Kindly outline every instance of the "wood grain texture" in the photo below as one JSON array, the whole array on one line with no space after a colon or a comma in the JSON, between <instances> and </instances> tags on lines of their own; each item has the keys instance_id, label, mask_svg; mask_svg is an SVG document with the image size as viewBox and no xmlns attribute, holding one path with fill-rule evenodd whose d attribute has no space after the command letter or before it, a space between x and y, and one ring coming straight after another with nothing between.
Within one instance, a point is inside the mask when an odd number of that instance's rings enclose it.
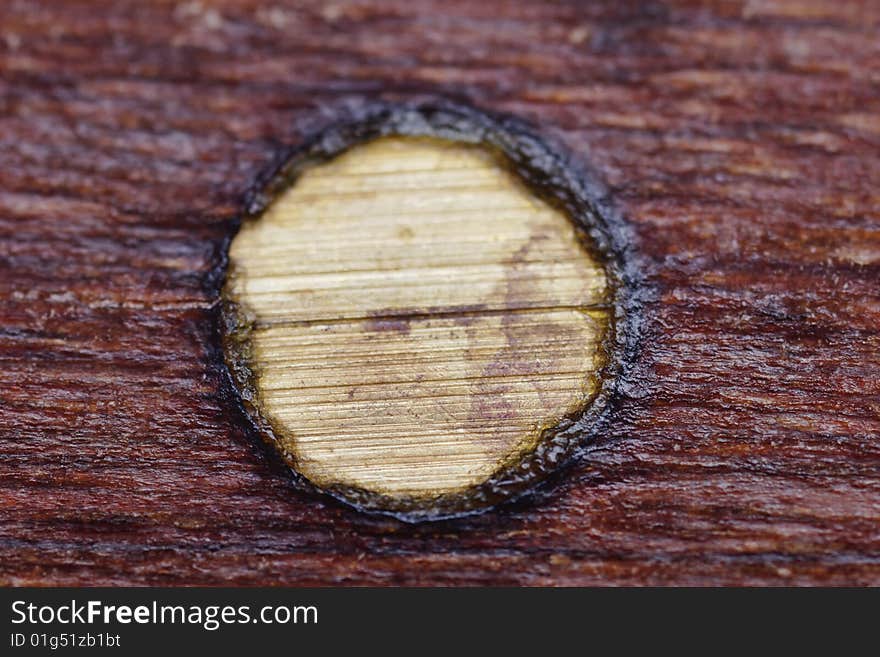
<instances>
[{"instance_id":1,"label":"wood grain texture","mask_svg":"<svg viewBox=\"0 0 880 657\"><path fill-rule=\"evenodd\" d=\"M570 218L535 195L486 147L438 139L386 137L350 148L330 161L307 168L262 214L247 221L229 244L231 276L223 291L237 306L246 339L253 397L259 419L271 427L270 441L296 470L321 488L353 488L430 508L438 495L463 494L534 449L545 432L585 407L597 392L611 314L604 268L588 251ZM228 357L240 358L237 345Z\"/></svg>"},{"instance_id":2,"label":"wood grain texture","mask_svg":"<svg viewBox=\"0 0 880 657\"><path fill-rule=\"evenodd\" d=\"M154 2L14 0L0 4L0 543L0 582L11 584L880 584L880 39L880 3L848 0L609 2L366 0L358 2ZM222 251L250 191L286 151L345 113L371 102L447 98L527 119L605 181L616 209L632 223L639 262L655 293L645 312L647 334L630 388L608 433L531 500L466 520L413 526L357 513L329 500L293 490L284 472L258 450L224 394L214 326Z\"/></svg>"}]
</instances>

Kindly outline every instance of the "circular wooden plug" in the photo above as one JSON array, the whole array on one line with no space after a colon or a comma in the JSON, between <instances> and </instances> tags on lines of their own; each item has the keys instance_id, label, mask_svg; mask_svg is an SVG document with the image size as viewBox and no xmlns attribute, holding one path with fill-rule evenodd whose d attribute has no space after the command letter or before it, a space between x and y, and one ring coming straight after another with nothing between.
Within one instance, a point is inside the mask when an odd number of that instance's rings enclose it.
<instances>
[{"instance_id":1,"label":"circular wooden plug","mask_svg":"<svg viewBox=\"0 0 880 657\"><path fill-rule=\"evenodd\" d=\"M546 464L535 460L542 446L563 450L559 438L597 397L614 324L608 270L585 231L560 208L528 188L497 149L433 137L390 135L355 145L327 161L301 166L293 184L281 184L269 207L244 223L229 247L227 361L248 409L269 442L306 481L360 507L425 517L489 506L543 474Z\"/></svg>"}]
</instances>

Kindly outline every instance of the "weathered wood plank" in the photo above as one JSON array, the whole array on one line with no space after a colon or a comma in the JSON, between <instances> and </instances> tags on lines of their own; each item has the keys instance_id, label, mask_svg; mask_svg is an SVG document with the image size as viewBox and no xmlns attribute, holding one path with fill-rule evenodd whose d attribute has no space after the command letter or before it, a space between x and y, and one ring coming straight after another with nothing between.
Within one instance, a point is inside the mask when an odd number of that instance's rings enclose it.
<instances>
[{"instance_id":1,"label":"weathered wood plank","mask_svg":"<svg viewBox=\"0 0 880 657\"><path fill-rule=\"evenodd\" d=\"M0 3L0 551L0 581L7 583L301 584L880 583L880 122L880 4L866 1L633 2L363 1L358 3L34 1ZM225 394L215 332L223 247L249 194L292 145L372 102L448 98L527 119L606 183L615 207L632 225L639 261L655 294L645 310L647 336L628 391L607 434L530 501L466 520L415 526L369 517L290 487L284 471L260 452Z\"/></svg>"}]
</instances>

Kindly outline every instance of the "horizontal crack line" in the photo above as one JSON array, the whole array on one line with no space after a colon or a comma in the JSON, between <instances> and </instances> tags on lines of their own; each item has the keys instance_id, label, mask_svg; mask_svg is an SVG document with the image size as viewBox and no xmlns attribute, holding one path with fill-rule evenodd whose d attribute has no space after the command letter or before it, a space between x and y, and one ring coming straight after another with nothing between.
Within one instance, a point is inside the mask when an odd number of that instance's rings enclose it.
<instances>
[{"instance_id":1,"label":"horizontal crack line","mask_svg":"<svg viewBox=\"0 0 880 657\"><path fill-rule=\"evenodd\" d=\"M571 310L586 313L611 310L612 306L609 302L595 304L543 306L514 308L420 311L387 312L382 314L293 320L284 319L267 321L262 320L255 323L255 328L268 328L302 326L326 324L350 324L368 321L413 321L436 319L442 319L495 316L515 314L533 314Z\"/></svg>"}]
</instances>

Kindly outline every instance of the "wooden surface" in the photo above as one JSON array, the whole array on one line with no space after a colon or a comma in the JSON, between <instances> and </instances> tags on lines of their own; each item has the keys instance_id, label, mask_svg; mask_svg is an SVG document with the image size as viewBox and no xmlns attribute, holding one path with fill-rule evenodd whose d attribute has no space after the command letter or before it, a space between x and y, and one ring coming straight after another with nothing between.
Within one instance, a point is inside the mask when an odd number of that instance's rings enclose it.
<instances>
[{"instance_id":1,"label":"wooden surface","mask_svg":"<svg viewBox=\"0 0 880 657\"><path fill-rule=\"evenodd\" d=\"M15 584L880 584L880 84L880 4L866 1L574 2L429 1L140 3L103 0L18 2L0 4L0 528L0 582ZM419 526L365 516L327 499L292 489L283 470L261 451L225 395L214 327L224 244L252 190L290 147L368 102L433 99L440 96L527 120L607 184L614 205L633 227L633 243L654 295L645 309L646 338L614 422L578 461L527 501L466 520Z\"/></svg>"},{"instance_id":2,"label":"wooden surface","mask_svg":"<svg viewBox=\"0 0 880 657\"><path fill-rule=\"evenodd\" d=\"M462 494L534 448L544 432L579 410L595 395L610 318L604 270L582 245L571 219L535 196L485 148L440 140L386 137L354 148L328 162L306 170L263 214L245 223L230 245L231 279L226 291L244 317L254 389L258 415L272 426L272 441L295 469L321 488L354 488L395 499L409 498L427 509L438 495Z\"/></svg>"}]
</instances>

